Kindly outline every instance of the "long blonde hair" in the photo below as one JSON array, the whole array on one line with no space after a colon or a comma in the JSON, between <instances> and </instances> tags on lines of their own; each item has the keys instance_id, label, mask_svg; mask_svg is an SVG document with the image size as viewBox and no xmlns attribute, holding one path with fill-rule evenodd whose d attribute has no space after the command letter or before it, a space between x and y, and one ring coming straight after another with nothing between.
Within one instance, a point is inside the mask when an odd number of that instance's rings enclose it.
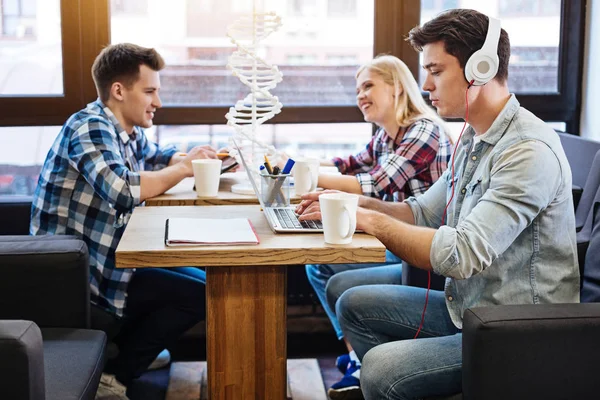
<instances>
[{"instance_id":1,"label":"long blonde hair","mask_svg":"<svg viewBox=\"0 0 600 400\"><path fill-rule=\"evenodd\" d=\"M370 61L362 65L358 70L356 74L356 79L366 69L379 75L385 83L391 85L395 90L395 99L396 121L402 127L406 127L420 119L426 118L431 120L442 128L448 138L448 131L444 120L438 114L427 105L423 98L417 83L409 69L404 62L392 55L379 55Z\"/></svg>"}]
</instances>

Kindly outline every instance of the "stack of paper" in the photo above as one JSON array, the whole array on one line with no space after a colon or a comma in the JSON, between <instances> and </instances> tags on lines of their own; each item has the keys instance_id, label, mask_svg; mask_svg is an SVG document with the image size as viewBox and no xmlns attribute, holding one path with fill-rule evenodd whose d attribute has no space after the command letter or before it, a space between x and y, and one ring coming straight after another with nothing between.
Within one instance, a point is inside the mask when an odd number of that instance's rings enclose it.
<instances>
[{"instance_id":1,"label":"stack of paper","mask_svg":"<svg viewBox=\"0 0 600 400\"><path fill-rule=\"evenodd\" d=\"M249 219L243 218L221 219L197 218L170 218L166 220L165 237L165 245L170 246L193 245L220 245L243 244L259 244L259 239Z\"/></svg>"}]
</instances>

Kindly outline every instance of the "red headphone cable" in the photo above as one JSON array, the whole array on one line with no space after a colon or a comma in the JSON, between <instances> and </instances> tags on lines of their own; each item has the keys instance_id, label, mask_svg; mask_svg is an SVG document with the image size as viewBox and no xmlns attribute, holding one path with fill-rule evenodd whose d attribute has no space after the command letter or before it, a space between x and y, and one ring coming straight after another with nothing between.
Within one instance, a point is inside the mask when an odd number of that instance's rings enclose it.
<instances>
[{"instance_id":1,"label":"red headphone cable","mask_svg":"<svg viewBox=\"0 0 600 400\"><path fill-rule=\"evenodd\" d=\"M465 116L465 121L461 130L461 132L456 142L452 157L451 172L451 187L452 189L451 196L444 209L442 218L441 225L444 225L446 221L447 210L453 199L455 191L454 176L454 168L455 154L467 124L469 112L468 95L468 90L473 84L475 80L471 80L465 92L466 111ZM425 314L428 302L428 300L431 284L431 272L432 271L428 270L428 282L425 301L420 323L419 327L414 337L415 340L418 336L423 326Z\"/></svg>"}]
</instances>

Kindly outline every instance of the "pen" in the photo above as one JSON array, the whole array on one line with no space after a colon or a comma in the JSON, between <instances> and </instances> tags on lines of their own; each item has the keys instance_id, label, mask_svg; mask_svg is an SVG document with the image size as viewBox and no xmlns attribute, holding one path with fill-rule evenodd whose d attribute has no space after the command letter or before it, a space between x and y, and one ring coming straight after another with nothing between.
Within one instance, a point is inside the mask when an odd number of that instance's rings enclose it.
<instances>
[{"instance_id":1,"label":"pen","mask_svg":"<svg viewBox=\"0 0 600 400\"><path fill-rule=\"evenodd\" d=\"M262 165L266 168L266 172L267 171L269 175L271 175L273 171L272 170L270 164L267 162L266 162ZM266 156L265 157L266 159Z\"/></svg>"},{"instance_id":2,"label":"pen","mask_svg":"<svg viewBox=\"0 0 600 400\"><path fill-rule=\"evenodd\" d=\"M289 174L295 163L295 162L293 159L289 158L286 163L282 171L282 174Z\"/></svg>"},{"instance_id":3,"label":"pen","mask_svg":"<svg viewBox=\"0 0 600 400\"><path fill-rule=\"evenodd\" d=\"M218 158L222 158L229 157L229 153L218 153L216 154ZM183 157L187 156L187 153L179 153L179 155Z\"/></svg>"},{"instance_id":4,"label":"pen","mask_svg":"<svg viewBox=\"0 0 600 400\"><path fill-rule=\"evenodd\" d=\"M273 169L267 156L265 154L264 157L265 162L264 164L267 169L267 171L270 173L268 174L272 174Z\"/></svg>"},{"instance_id":5,"label":"pen","mask_svg":"<svg viewBox=\"0 0 600 400\"><path fill-rule=\"evenodd\" d=\"M280 173L280 169L279 166L275 166L273 169L272 173L273 175L277 175Z\"/></svg>"}]
</instances>

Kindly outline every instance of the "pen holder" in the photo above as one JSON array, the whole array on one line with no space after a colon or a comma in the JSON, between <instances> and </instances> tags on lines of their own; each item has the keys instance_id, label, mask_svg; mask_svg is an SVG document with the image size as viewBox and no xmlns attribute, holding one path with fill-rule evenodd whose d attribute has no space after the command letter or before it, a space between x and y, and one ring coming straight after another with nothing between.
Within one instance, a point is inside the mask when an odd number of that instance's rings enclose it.
<instances>
[{"instance_id":1,"label":"pen holder","mask_svg":"<svg viewBox=\"0 0 600 400\"><path fill-rule=\"evenodd\" d=\"M275 206L278 207L290 206L290 195L289 174L279 174L277 175L261 175L261 194L264 206L269 207Z\"/></svg>"}]
</instances>

